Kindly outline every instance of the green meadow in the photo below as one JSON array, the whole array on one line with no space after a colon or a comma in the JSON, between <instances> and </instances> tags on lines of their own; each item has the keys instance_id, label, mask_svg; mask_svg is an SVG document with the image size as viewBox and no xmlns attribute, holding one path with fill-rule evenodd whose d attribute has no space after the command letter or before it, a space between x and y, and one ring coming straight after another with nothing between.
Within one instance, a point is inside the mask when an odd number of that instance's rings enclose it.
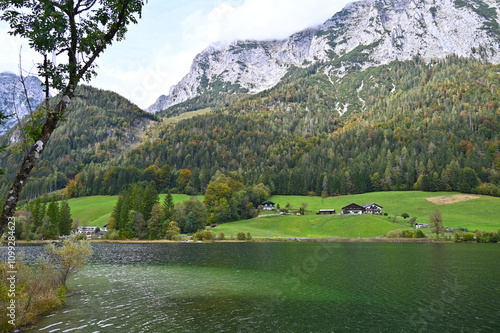
<instances>
[{"instance_id":1,"label":"green meadow","mask_svg":"<svg viewBox=\"0 0 500 333\"><path fill-rule=\"evenodd\" d=\"M401 214L406 213L411 217L417 217L417 222L428 223L428 215L438 208L442 213L445 227L466 228L472 231L476 230L491 231L500 229L500 220L495 208L500 207L500 198L475 195L467 197L458 193L406 191L408 192L378 192L355 195L332 197L326 198L302 196L273 196L269 199L284 208L288 202L293 208L298 210L302 203L307 203L307 216L295 216L291 215L268 217L262 217L220 225L212 230L217 233L223 232L228 236L240 231L249 232L255 237L373 237L382 236L391 230L409 228L408 224L401 218ZM101 227L106 224L117 201L118 196L92 196L72 199L68 200L71 208L72 217L80 220L80 225L96 225ZM356 203L360 205L371 203L378 203L389 216L376 216L370 215L352 216L344 218L336 215L315 215L321 209L335 209L340 212L341 208L351 203ZM173 198L175 203L187 200L191 196L180 194L174 194ZM160 194L161 203L167 194ZM434 199L438 204L431 202L428 198ZM397 222L393 221L395 215L398 215ZM199 200L203 200L203 196L199 196ZM462 201L466 198L471 200Z\"/></svg>"},{"instance_id":2,"label":"green meadow","mask_svg":"<svg viewBox=\"0 0 500 333\"><path fill-rule=\"evenodd\" d=\"M378 192L355 195L332 197L326 198L302 196L273 196L269 199L284 208L288 202L295 209L299 209L302 203L307 203L308 216L290 216L262 217L220 225L212 230L217 233L223 232L228 236L240 231L249 232L256 237L373 237L382 236L391 230L400 229L409 229L409 225L399 216L405 212L411 217L417 217L417 222L429 223L429 214L438 208L442 212L443 224L448 227L476 230L491 231L500 229L500 219L497 214L495 207L500 207L500 198L474 195L474 199L439 205L426 199L429 198L446 203L446 199L462 197L460 193L436 192L404 191L406 192ZM389 216L378 216L366 215L345 217L328 215L322 216L315 214L321 209L334 209L341 213L341 208L351 203L361 204L378 203ZM398 215L397 222L393 223L394 215Z\"/></svg>"},{"instance_id":3,"label":"green meadow","mask_svg":"<svg viewBox=\"0 0 500 333\"><path fill-rule=\"evenodd\" d=\"M118 196L93 196L91 197L85 197L69 199L68 201L71 211L73 219L79 219L81 225L89 225L101 227L106 224L118 199ZM172 194L174 203L181 202L188 200L191 196L183 194ZM159 194L159 202L162 203L167 194ZM198 196L199 200L203 200L203 196Z\"/></svg>"},{"instance_id":4,"label":"green meadow","mask_svg":"<svg viewBox=\"0 0 500 333\"><path fill-rule=\"evenodd\" d=\"M223 224L211 229L217 234L223 232L226 236L235 235L241 231L245 232L250 232L253 237L296 237L319 238L352 238L363 237L361 238L382 236L389 231L396 229L400 229L409 228L399 223L394 223L381 216L368 215L345 217L334 215L317 215L313 215L297 216L291 215L256 218L249 220Z\"/></svg>"}]
</instances>

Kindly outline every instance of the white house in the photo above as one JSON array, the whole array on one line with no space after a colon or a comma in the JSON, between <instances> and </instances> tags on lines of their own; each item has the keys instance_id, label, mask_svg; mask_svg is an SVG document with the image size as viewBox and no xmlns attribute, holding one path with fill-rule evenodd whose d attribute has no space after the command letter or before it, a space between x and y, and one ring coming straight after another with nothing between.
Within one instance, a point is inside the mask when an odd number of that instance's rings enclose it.
<instances>
[{"instance_id":1,"label":"white house","mask_svg":"<svg viewBox=\"0 0 500 333\"><path fill-rule=\"evenodd\" d=\"M262 205L264 210L274 210L275 203L268 200L268 201L263 202Z\"/></svg>"}]
</instances>

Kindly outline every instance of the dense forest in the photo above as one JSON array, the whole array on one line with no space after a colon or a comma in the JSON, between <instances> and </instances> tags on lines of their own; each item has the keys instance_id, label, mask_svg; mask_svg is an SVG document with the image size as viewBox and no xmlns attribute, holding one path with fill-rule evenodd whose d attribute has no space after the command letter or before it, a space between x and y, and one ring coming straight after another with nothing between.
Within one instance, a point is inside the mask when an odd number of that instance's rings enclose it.
<instances>
[{"instance_id":1,"label":"dense forest","mask_svg":"<svg viewBox=\"0 0 500 333\"><path fill-rule=\"evenodd\" d=\"M78 97L71 102L71 109L66 120L56 130L50 140L47 148L31 174L30 181L26 184L23 194L23 199L30 199L65 188L70 180L74 178L85 166L99 165L107 162L133 145L139 143L142 134L149 125L156 117L143 111L116 93L97 89L83 85L78 87L76 92ZM0 179L0 195L5 194L20 165L22 158L22 135L18 125L0 137L0 146L10 144L6 154L2 154L0 167L5 168L6 172Z\"/></svg>"},{"instance_id":2,"label":"dense forest","mask_svg":"<svg viewBox=\"0 0 500 333\"><path fill-rule=\"evenodd\" d=\"M341 77L329 77L317 70L317 66L295 69L276 87L255 95L224 95L204 100L203 107L211 107L211 113L176 122L155 122L144 132L140 145L132 139L131 124L145 118L141 111L129 105L122 108L98 107L101 124L87 111L75 116L74 124L86 123L85 130L78 125L70 132L71 116L38 166L31 186L25 190L25 199L40 192L40 185L35 185L47 176L55 181L55 190L65 186L70 197L100 194L119 194L127 184L155 182L158 191L191 194L205 193L210 182L216 180L216 175L234 172L240 176L243 185L249 188L261 183L274 194L317 195L328 196L392 190L456 191L500 196L500 103L500 66L454 57L443 60L426 63L419 58L353 72ZM158 115L177 114L195 109L194 101L188 101ZM0 182L4 189L8 177L4 176ZM10 162L2 167L12 170ZM81 132L92 130L92 136ZM8 159L13 161L17 159L11 154ZM87 109L92 109L89 98Z\"/></svg>"}]
</instances>

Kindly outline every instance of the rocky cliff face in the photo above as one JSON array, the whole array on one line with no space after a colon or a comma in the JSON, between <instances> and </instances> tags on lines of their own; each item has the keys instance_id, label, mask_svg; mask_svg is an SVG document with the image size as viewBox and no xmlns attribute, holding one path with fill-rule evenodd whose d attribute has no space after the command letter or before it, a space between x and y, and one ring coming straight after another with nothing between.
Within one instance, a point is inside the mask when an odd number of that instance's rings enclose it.
<instances>
[{"instance_id":1,"label":"rocky cliff face","mask_svg":"<svg viewBox=\"0 0 500 333\"><path fill-rule=\"evenodd\" d=\"M394 60L407 60L418 55L427 60L453 55L478 58L494 63L500 63L500 0L363 0L348 5L321 26L297 33L284 40L274 41L238 41L228 44L219 44L211 46L196 56L189 72L179 83L171 88L169 94L162 96L147 110L154 113L197 96L210 89L217 89L228 92L237 90L252 93L256 93L275 86L293 66L304 67L319 62L324 73L331 76L339 76L351 69L361 69L388 63Z\"/></svg>"},{"instance_id":2,"label":"rocky cliff face","mask_svg":"<svg viewBox=\"0 0 500 333\"><path fill-rule=\"evenodd\" d=\"M4 114L11 115L4 126L0 126L0 135L1 135L15 124L17 120L22 118L29 113L28 100L33 110L35 109L38 104L44 100L45 94L43 90L42 83L38 78L31 76L25 78L25 82L28 93L28 99L26 97L19 76L12 73L4 72L0 74L0 109Z\"/></svg>"}]
</instances>

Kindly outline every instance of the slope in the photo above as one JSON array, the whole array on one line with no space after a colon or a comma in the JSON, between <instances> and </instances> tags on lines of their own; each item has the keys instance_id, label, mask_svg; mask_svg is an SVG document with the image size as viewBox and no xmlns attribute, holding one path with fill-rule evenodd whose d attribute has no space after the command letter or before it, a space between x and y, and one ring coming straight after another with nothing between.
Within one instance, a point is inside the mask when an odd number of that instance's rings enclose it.
<instances>
[{"instance_id":1,"label":"slope","mask_svg":"<svg viewBox=\"0 0 500 333\"><path fill-rule=\"evenodd\" d=\"M37 163L23 192L23 198L30 198L63 188L67 185L68 180L73 179L75 175L86 167L91 167L95 164L106 164L111 158L119 156L129 147L137 143L145 130L155 118L116 93L97 89L87 86L78 86L76 93L81 98L75 98L71 105L66 121L61 123L54 132L49 142L48 148L43 152L42 157ZM17 125L0 138L0 145L10 144L8 151L1 159L1 167L6 168L6 173L0 180L0 194L4 194L19 166L22 156L13 151L21 142L20 132Z\"/></svg>"}]
</instances>

